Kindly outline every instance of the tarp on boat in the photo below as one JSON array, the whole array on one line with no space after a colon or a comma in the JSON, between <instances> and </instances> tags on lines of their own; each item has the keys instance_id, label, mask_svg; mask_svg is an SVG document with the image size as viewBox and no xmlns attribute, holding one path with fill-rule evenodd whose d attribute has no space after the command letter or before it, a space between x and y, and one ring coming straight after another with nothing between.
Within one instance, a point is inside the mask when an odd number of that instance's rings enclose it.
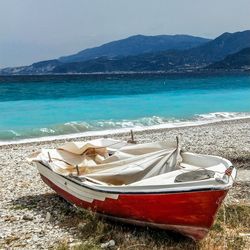
<instances>
[{"instance_id":1,"label":"tarp on boat","mask_svg":"<svg viewBox=\"0 0 250 250\"><path fill-rule=\"evenodd\" d=\"M181 161L180 149L176 142L171 143L159 142L140 144L129 144L126 142L109 139L99 139L86 142L70 142L56 149L44 149L32 155L27 159L30 161L38 161L43 163L50 167L55 172L62 175L73 175L81 177L88 177L108 184L119 185L128 184L168 172L179 169L179 164Z\"/></svg>"}]
</instances>

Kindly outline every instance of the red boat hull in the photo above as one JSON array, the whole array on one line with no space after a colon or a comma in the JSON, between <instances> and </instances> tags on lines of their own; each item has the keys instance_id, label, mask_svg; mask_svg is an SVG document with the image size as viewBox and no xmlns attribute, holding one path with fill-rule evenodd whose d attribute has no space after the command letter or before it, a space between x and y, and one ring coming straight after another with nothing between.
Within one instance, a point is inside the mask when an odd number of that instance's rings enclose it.
<instances>
[{"instance_id":1,"label":"red boat hull","mask_svg":"<svg viewBox=\"0 0 250 250\"><path fill-rule=\"evenodd\" d=\"M106 216L130 223L142 225L147 225L177 231L196 240L200 240L205 237L213 223L216 213L227 193L227 190L189 191L191 192L169 193L129 194L119 194L118 199L106 198L104 201L96 200L90 203L80 199L54 184L51 180L42 175L41 176L43 181L53 189L61 196L68 201L80 207L90 209Z\"/></svg>"}]
</instances>

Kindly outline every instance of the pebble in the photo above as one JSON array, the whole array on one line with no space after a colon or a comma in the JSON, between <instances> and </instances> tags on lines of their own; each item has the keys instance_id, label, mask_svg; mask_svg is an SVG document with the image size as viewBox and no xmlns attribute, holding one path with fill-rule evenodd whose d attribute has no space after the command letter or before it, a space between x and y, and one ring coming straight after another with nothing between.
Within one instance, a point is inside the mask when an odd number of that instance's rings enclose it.
<instances>
[{"instance_id":1,"label":"pebble","mask_svg":"<svg viewBox=\"0 0 250 250\"><path fill-rule=\"evenodd\" d=\"M79 223L78 226L79 231L80 230L84 230L84 229L86 225L86 223Z\"/></svg>"},{"instance_id":2,"label":"pebble","mask_svg":"<svg viewBox=\"0 0 250 250\"><path fill-rule=\"evenodd\" d=\"M83 242L72 242L74 243L69 243L69 248L72 249L79 247L82 243Z\"/></svg>"},{"instance_id":3,"label":"pebble","mask_svg":"<svg viewBox=\"0 0 250 250\"><path fill-rule=\"evenodd\" d=\"M46 214L45 222L49 222L51 219L51 215L48 211Z\"/></svg>"},{"instance_id":4,"label":"pebble","mask_svg":"<svg viewBox=\"0 0 250 250\"><path fill-rule=\"evenodd\" d=\"M101 248L108 248L116 246L115 245L115 241L113 240L111 240L105 243L102 243L101 246Z\"/></svg>"},{"instance_id":5,"label":"pebble","mask_svg":"<svg viewBox=\"0 0 250 250\"><path fill-rule=\"evenodd\" d=\"M23 221L24 220L30 221L33 220L33 216L31 215L24 215L23 217Z\"/></svg>"}]
</instances>

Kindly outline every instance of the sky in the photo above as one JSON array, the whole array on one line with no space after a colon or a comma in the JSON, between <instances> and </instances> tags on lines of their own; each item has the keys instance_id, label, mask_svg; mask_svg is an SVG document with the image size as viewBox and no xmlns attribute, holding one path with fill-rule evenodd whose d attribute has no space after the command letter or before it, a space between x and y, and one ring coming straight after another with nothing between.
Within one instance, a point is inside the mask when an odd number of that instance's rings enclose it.
<instances>
[{"instance_id":1,"label":"sky","mask_svg":"<svg viewBox=\"0 0 250 250\"><path fill-rule=\"evenodd\" d=\"M110 41L117 40L138 34L148 35L171 34L188 34L210 38L214 38L224 32L235 32L250 29L250 0L129 0L0 0L0 68L12 66L28 65L38 61L52 59L75 53L86 48L97 46Z\"/></svg>"}]
</instances>

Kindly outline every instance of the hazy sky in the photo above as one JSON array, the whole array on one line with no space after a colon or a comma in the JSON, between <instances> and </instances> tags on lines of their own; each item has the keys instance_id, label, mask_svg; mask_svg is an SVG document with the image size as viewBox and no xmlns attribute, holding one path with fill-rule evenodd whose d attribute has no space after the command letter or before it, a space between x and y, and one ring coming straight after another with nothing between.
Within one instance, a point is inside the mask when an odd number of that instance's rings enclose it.
<instances>
[{"instance_id":1,"label":"hazy sky","mask_svg":"<svg viewBox=\"0 0 250 250\"><path fill-rule=\"evenodd\" d=\"M162 34L188 34L206 37L213 38L226 31L231 32L242 30L250 29L250 0L130 0L0 0L0 68L10 66L27 65L37 61L56 58L60 56L74 53L86 48L96 46L109 41L116 40L137 34L153 35Z\"/></svg>"}]
</instances>

